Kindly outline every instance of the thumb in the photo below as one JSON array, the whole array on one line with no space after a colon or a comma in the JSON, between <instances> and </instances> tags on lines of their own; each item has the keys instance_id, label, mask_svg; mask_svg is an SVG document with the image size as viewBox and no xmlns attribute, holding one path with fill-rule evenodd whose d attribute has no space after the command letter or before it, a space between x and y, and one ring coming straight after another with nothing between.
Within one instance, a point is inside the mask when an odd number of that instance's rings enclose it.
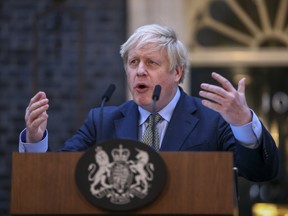
<instances>
[{"instance_id":1,"label":"thumb","mask_svg":"<svg viewBox=\"0 0 288 216\"><path fill-rule=\"evenodd\" d=\"M245 80L247 79L243 78L239 81L238 86L238 92L245 94Z\"/></svg>"}]
</instances>

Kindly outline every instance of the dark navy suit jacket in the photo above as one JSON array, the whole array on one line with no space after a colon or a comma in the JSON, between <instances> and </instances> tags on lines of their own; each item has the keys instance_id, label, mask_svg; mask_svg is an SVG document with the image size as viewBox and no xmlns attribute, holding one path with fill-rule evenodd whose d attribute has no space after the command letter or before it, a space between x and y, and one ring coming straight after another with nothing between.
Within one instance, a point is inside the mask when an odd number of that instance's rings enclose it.
<instances>
[{"instance_id":1,"label":"dark navy suit jacket","mask_svg":"<svg viewBox=\"0 0 288 216\"><path fill-rule=\"evenodd\" d=\"M181 95L179 101L176 106L162 142L161 151L232 151L234 154L234 164L238 169L240 175L250 180L257 181L265 181L273 179L278 174L279 164L279 157L278 150L272 138L263 125L263 129L262 135L260 140L261 144L257 149L250 149L242 146L234 137L229 124L216 112L203 106L200 99L189 96L181 90ZM104 107L102 140L107 140L116 138L120 138L138 140L138 127L139 113L137 104L133 101L129 101L117 107ZM87 118L81 128L70 139L66 141L62 151L80 151L85 150L90 146L100 141L99 138L99 114L100 108L91 109Z\"/></svg>"}]
</instances>

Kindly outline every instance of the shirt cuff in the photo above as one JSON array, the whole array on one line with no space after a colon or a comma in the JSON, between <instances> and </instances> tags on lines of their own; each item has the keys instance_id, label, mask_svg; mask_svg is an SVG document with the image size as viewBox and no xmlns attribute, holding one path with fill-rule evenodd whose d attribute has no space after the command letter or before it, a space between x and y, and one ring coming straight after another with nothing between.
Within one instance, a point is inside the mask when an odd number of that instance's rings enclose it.
<instances>
[{"instance_id":1,"label":"shirt cuff","mask_svg":"<svg viewBox=\"0 0 288 216\"><path fill-rule=\"evenodd\" d=\"M42 140L36 143L26 143L26 129L25 129L20 133L19 138L19 152L47 152L48 148L48 132L49 131L45 130Z\"/></svg>"},{"instance_id":2,"label":"shirt cuff","mask_svg":"<svg viewBox=\"0 0 288 216\"><path fill-rule=\"evenodd\" d=\"M241 126L236 126L230 125L233 133L235 137L243 146L253 149L257 148L260 144L260 142L258 142L261 136L262 132L262 126L260 121L255 113L251 110L252 114L252 121L249 123L245 125Z\"/></svg>"}]
</instances>

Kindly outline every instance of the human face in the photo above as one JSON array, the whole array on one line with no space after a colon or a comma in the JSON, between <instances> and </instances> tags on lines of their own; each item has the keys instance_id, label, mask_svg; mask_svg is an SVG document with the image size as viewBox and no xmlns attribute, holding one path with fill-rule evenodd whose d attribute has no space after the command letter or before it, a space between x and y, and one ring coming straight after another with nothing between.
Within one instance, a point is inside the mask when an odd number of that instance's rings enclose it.
<instances>
[{"instance_id":1,"label":"human face","mask_svg":"<svg viewBox=\"0 0 288 216\"><path fill-rule=\"evenodd\" d=\"M154 49L158 45L152 44L148 44L139 49L132 48L128 53L128 58L126 64L126 71L129 89L135 102L140 106L148 111L152 112L152 107L153 103L152 96L154 89L156 85L161 85L161 93L156 107L156 111L158 111L165 107L172 99L175 95L179 81L181 77L182 73L182 67L178 67L171 71L168 57L166 49Z\"/></svg>"}]
</instances>

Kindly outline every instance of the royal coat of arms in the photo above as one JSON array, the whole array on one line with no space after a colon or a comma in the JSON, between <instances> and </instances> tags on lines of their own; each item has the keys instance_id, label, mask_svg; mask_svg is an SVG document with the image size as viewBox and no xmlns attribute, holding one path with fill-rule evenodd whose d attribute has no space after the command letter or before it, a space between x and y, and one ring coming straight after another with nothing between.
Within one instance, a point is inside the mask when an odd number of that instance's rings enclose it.
<instances>
[{"instance_id":1,"label":"royal coat of arms","mask_svg":"<svg viewBox=\"0 0 288 216\"><path fill-rule=\"evenodd\" d=\"M145 151L136 148L137 154L134 160L130 159L130 153L129 149L125 148L120 144L119 147L115 148L111 151L112 161L110 161L108 153L100 147L95 147L95 163L91 163L88 168L89 172L88 180L91 182L90 189L91 194L97 198L101 198L105 197L109 198L112 203L117 204L125 204L130 202L130 199L134 197L143 198L148 194L149 184L153 179L154 166L153 163L149 162L149 154Z\"/></svg>"},{"instance_id":2,"label":"royal coat of arms","mask_svg":"<svg viewBox=\"0 0 288 216\"><path fill-rule=\"evenodd\" d=\"M143 143L136 141L121 139L116 139L100 143L88 149L79 160L76 169L75 175L78 188L88 201L97 206L108 210L117 211L129 211L146 205L156 199L161 192L165 185L167 176L167 170L164 162L159 153Z\"/></svg>"}]
</instances>

